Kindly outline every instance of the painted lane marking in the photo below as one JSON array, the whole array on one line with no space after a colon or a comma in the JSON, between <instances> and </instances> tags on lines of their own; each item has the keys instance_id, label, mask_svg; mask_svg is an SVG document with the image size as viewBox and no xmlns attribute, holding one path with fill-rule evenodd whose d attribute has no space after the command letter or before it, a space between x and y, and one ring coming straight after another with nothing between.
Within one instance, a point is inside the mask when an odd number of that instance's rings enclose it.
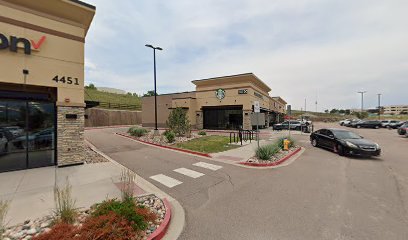
<instances>
[{"instance_id":1,"label":"painted lane marking","mask_svg":"<svg viewBox=\"0 0 408 240\"><path fill-rule=\"evenodd\" d=\"M195 163L192 165L208 169L215 171L222 168L222 166L220 166L216 165L203 162L199 162Z\"/></svg>"},{"instance_id":2,"label":"painted lane marking","mask_svg":"<svg viewBox=\"0 0 408 240\"><path fill-rule=\"evenodd\" d=\"M197 178L205 175L205 174L195 171L185 168L180 168L173 170L174 171L187 176L193 178Z\"/></svg>"},{"instance_id":3,"label":"painted lane marking","mask_svg":"<svg viewBox=\"0 0 408 240\"><path fill-rule=\"evenodd\" d=\"M167 187L171 188L178 185L182 183L182 182L175 179L162 174L158 174L158 175L151 176L150 178L166 186Z\"/></svg>"}]
</instances>

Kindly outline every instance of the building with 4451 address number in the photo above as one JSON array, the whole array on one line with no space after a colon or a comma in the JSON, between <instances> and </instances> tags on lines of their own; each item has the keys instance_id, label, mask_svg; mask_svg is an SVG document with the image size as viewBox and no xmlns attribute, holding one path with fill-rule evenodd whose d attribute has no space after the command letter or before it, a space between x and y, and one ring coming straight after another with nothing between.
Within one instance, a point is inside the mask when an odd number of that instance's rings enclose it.
<instances>
[{"instance_id":1,"label":"building with 4451 address number","mask_svg":"<svg viewBox=\"0 0 408 240\"><path fill-rule=\"evenodd\" d=\"M0 0L0 172L54 165L63 166L84 163L84 48L85 38L95 13L95 7L86 3L76 0Z\"/></svg>"}]
</instances>

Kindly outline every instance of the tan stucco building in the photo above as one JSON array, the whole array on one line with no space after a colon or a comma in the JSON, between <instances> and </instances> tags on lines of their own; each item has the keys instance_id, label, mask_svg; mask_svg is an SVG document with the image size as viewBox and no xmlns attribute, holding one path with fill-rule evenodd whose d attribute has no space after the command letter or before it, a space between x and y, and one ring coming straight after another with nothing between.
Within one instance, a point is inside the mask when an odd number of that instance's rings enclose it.
<instances>
[{"instance_id":1,"label":"tan stucco building","mask_svg":"<svg viewBox=\"0 0 408 240\"><path fill-rule=\"evenodd\" d=\"M253 73L242 74L197 80L191 81L196 87L196 91L168 94L164 94L157 96L158 114L158 127L165 127L170 111L175 108L180 107L187 110L190 122L193 128L202 129L237 129L241 127L246 130L250 130L257 125L257 120L254 113L254 102L259 102L261 113L259 117L259 127L267 127L274 123L282 121L285 113L286 103L281 97L271 97L269 94L272 90ZM154 110L154 96L142 98L142 125L146 127L153 127L155 123Z\"/></svg>"},{"instance_id":2,"label":"tan stucco building","mask_svg":"<svg viewBox=\"0 0 408 240\"><path fill-rule=\"evenodd\" d=\"M85 38L95 13L95 7L86 3L76 0L0 0L0 171L6 171L53 165L63 166L82 163L84 159L84 49Z\"/></svg>"}]
</instances>

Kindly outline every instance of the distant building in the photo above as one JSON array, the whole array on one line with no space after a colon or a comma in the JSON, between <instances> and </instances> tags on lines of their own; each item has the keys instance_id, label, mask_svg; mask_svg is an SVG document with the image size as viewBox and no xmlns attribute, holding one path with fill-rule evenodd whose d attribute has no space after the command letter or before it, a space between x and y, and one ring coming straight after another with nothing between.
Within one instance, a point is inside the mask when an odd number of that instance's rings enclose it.
<instances>
[{"instance_id":1,"label":"distant building","mask_svg":"<svg viewBox=\"0 0 408 240\"><path fill-rule=\"evenodd\" d=\"M271 88L268 86L252 73L218 77L191 81L196 87L197 91L167 94L162 94L157 96L158 108L158 127L165 127L170 111L176 107L180 107L186 110L191 124L193 128L202 129L237 129L241 127L246 130L251 130L255 124L261 127L267 127L273 124L284 120L285 111L287 103L282 97L270 97ZM146 127L151 127L155 125L154 110L154 96L147 96L142 98L142 125ZM254 107L255 102L259 103L260 108L259 121L253 117Z\"/></svg>"},{"instance_id":2,"label":"distant building","mask_svg":"<svg viewBox=\"0 0 408 240\"><path fill-rule=\"evenodd\" d=\"M387 106L384 106L384 114L389 115L397 115L405 113L408 113L408 105L391 105Z\"/></svg>"},{"instance_id":3,"label":"distant building","mask_svg":"<svg viewBox=\"0 0 408 240\"><path fill-rule=\"evenodd\" d=\"M97 87L98 90L104 92L119 94L126 94L126 91L119 89L114 88L102 87Z\"/></svg>"}]
</instances>

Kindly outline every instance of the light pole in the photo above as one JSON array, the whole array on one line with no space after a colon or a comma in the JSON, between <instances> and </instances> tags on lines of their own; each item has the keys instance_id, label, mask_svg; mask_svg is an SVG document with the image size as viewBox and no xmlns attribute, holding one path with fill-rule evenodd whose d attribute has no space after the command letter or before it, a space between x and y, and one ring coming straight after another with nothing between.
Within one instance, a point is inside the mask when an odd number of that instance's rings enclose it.
<instances>
[{"instance_id":1,"label":"light pole","mask_svg":"<svg viewBox=\"0 0 408 240\"><path fill-rule=\"evenodd\" d=\"M362 94L361 95L361 114L363 112L364 108L364 94L368 91L359 91L358 93Z\"/></svg>"},{"instance_id":2,"label":"light pole","mask_svg":"<svg viewBox=\"0 0 408 240\"><path fill-rule=\"evenodd\" d=\"M157 99L156 82L156 50L164 50L160 47L155 47L149 44L146 44L145 46L153 49L154 63L154 95L155 113L155 125L154 134L157 135L159 134L157 124Z\"/></svg>"},{"instance_id":3,"label":"light pole","mask_svg":"<svg viewBox=\"0 0 408 240\"><path fill-rule=\"evenodd\" d=\"M378 115L379 121L381 119L380 114L381 116L381 95L383 94L379 93L377 94L378 98Z\"/></svg>"}]
</instances>

